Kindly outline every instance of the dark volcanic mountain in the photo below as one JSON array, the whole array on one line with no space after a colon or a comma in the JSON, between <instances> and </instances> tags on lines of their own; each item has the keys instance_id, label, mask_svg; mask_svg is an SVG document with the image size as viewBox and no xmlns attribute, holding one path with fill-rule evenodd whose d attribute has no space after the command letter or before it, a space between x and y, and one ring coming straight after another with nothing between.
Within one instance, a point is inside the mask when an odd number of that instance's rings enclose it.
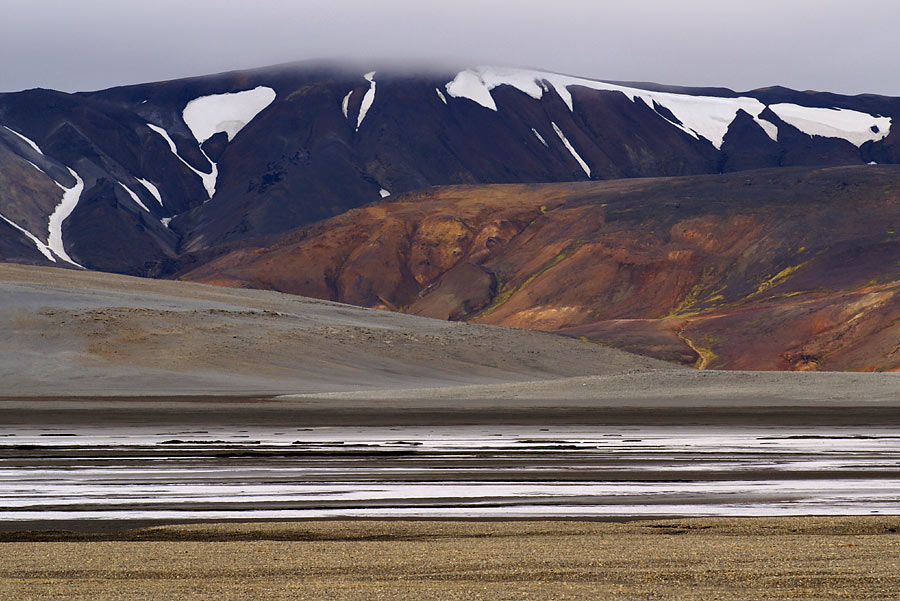
<instances>
[{"instance_id":1,"label":"dark volcanic mountain","mask_svg":"<svg viewBox=\"0 0 900 601\"><path fill-rule=\"evenodd\" d=\"M688 89L606 83L535 71L483 68L453 72L416 73L318 64L301 64L75 94L36 89L0 96L0 260L42 264L79 264L86 268L156 276L173 268L177 255L282 233L397 194L443 185L552 182L721 173L768 167L900 162L897 131L890 120L900 113L899 99L874 96L849 97L772 88L739 94L724 89Z\"/></svg>"}]
</instances>

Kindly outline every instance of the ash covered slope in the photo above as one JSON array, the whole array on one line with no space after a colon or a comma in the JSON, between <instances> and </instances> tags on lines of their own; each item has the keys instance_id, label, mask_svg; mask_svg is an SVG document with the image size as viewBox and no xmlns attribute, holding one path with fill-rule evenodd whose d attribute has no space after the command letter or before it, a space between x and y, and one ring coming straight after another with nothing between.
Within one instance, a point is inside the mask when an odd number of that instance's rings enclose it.
<instances>
[{"instance_id":1,"label":"ash covered slope","mask_svg":"<svg viewBox=\"0 0 900 601\"><path fill-rule=\"evenodd\" d=\"M182 275L184 279L233 286L263 288L436 317L558 332L689 365L737 369L897 370L900 363L900 166L769 169L722 175L534 185L461 186L411 193L392 202L359 209L286 236L276 243L227 253Z\"/></svg>"},{"instance_id":2,"label":"ash covered slope","mask_svg":"<svg viewBox=\"0 0 900 601\"><path fill-rule=\"evenodd\" d=\"M0 263L0 375L5 395L29 396L42 395L268 394L287 392L316 392L486 384L672 369L661 362L547 334L448 322L260 291L243 291L169 281Z\"/></svg>"},{"instance_id":3,"label":"ash covered slope","mask_svg":"<svg viewBox=\"0 0 900 601\"><path fill-rule=\"evenodd\" d=\"M17 262L72 265L142 275L159 275L176 254L286 231L398 193L447 184L557 182L635 177L718 173L762 167L900 162L897 128L890 123L900 112L898 99L873 96L847 97L774 88L740 94L720 89L698 90L608 83L522 69L477 68L458 71L414 73L368 66L353 67L306 63L75 94L36 89L0 97L0 258Z\"/></svg>"}]
</instances>

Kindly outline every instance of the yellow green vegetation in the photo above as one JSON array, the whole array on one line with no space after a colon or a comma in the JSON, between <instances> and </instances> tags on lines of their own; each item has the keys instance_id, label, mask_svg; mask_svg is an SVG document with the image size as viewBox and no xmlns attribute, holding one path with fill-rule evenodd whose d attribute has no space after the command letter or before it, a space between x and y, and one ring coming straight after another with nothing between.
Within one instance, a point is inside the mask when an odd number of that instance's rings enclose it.
<instances>
[{"instance_id":1,"label":"yellow green vegetation","mask_svg":"<svg viewBox=\"0 0 900 601\"><path fill-rule=\"evenodd\" d=\"M711 345L719 340L715 337L711 336L705 336L705 342L710 346L701 346L686 336L682 329L676 333L682 341L698 355L698 358L694 365L695 369L702 370L710 368L715 361L718 360L718 355L712 350Z\"/></svg>"},{"instance_id":2,"label":"yellow green vegetation","mask_svg":"<svg viewBox=\"0 0 900 601\"><path fill-rule=\"evenodd\" d=\"M536 271L527 278L523 283L516 287L501 291L488 308L472 319L479 319L488 316L509 300L513 295L517 293L541 275L567 258L576 250L585 243L585 240L579 240L570 244L566 247L558 254L546 262ZM502 288L502 285L498 284L498 288Z\"/></svg>"},{"instance_id":3,"label":"yellow green vegetation","mask_svg":"<svg viewBox=\"0 0 900 601\"><path fill-rule=\"evenodd\" d=\"M703 370L708 368L718 359L718 355L709 347L705 347L695 346L694 349L700 356L694 366L699 370Z\"/></svg>"},{"instance_id":4,"label":"yellow green vegetation","mask_svg":"<svg viewBox=\"0 0 900 601\"><path fill-rule=\"evenodd\" d=\"M704 287L704 283L710 279L715 272L715 268L709 267L703 271L700 280L688 293L677 306L670 310L667 314L663 316L663 319L678 317L686 317L698 314L700 311L689 311L690 308L702 300L699 298ZM712 291L711 295L702 301L704 303L712 303L720 300L724 300L724 296L720 293L727 287L723 285Z\"/></svg>"},{"instance_id":5,"label":"yellow green vegetation","mask_svg":"<svg viewBox=\"0 0 900 601\"><path fill-rule=\"evenodd\" d=\"M758 295L786 281L790 276L808 263L808 261L794 266L788 266L773 276L765 280L758 286L757 290L750 295L750 297Z\"/></svg>"},{"instance_id":6,"label":"yellow green vegetation","mask_svg":"<svg viewBox=\"0 0 900 601\"><path fill-rule=\"evenodd\" d=\"M697 302L702 285L698 284L691 289L678 306L670 310L663 318L684 317L696 314L698 312L688 312L687 310Z\"/></svg>"}]
</instances>

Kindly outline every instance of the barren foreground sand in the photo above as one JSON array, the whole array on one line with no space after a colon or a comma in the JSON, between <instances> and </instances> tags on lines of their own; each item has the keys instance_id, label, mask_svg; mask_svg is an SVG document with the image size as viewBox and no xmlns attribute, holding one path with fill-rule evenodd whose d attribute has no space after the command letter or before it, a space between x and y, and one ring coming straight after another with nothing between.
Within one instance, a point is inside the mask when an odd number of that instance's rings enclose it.
<instances>
[{"instance_id":1,"label":"barren foreground sand","mask_svg":"<svg viewBox=\"0 0 900 601\"><path fill-rule=\"evenodd\" d=\"M581 522L322 522L184 525L103 534L11 533L0 535L0 593L0 600L44 599L171 599L448 600L455 599L620 600L655 599L736 600L785 599L800 600L895 600L900 586L900 517L865 518L703 519L621 523Z\"/></svg>"}]
</instances>

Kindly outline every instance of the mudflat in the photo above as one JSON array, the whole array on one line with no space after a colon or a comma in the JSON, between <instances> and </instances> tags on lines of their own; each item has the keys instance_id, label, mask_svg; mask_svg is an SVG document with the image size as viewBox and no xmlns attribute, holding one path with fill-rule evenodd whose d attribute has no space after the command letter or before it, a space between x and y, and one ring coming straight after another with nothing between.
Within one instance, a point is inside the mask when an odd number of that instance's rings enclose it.
<instances>
[{"instance_id":1,"label":"mudflat","mask_svg":"<svg viewBox=\"0 0 900 601\"><path fill-rule=\"evenodd\" d=\"M685 519L616 523L607 522L535 521L495 522L473 521L352 521L175 525L102 533L33 532L0 534L0 599L221 599L472 600L479 599L642 600L646 599L737 600L781 599L804 600L895 600L900 582L900 517L810 518Z\"/></svg>"}]
</instances>

